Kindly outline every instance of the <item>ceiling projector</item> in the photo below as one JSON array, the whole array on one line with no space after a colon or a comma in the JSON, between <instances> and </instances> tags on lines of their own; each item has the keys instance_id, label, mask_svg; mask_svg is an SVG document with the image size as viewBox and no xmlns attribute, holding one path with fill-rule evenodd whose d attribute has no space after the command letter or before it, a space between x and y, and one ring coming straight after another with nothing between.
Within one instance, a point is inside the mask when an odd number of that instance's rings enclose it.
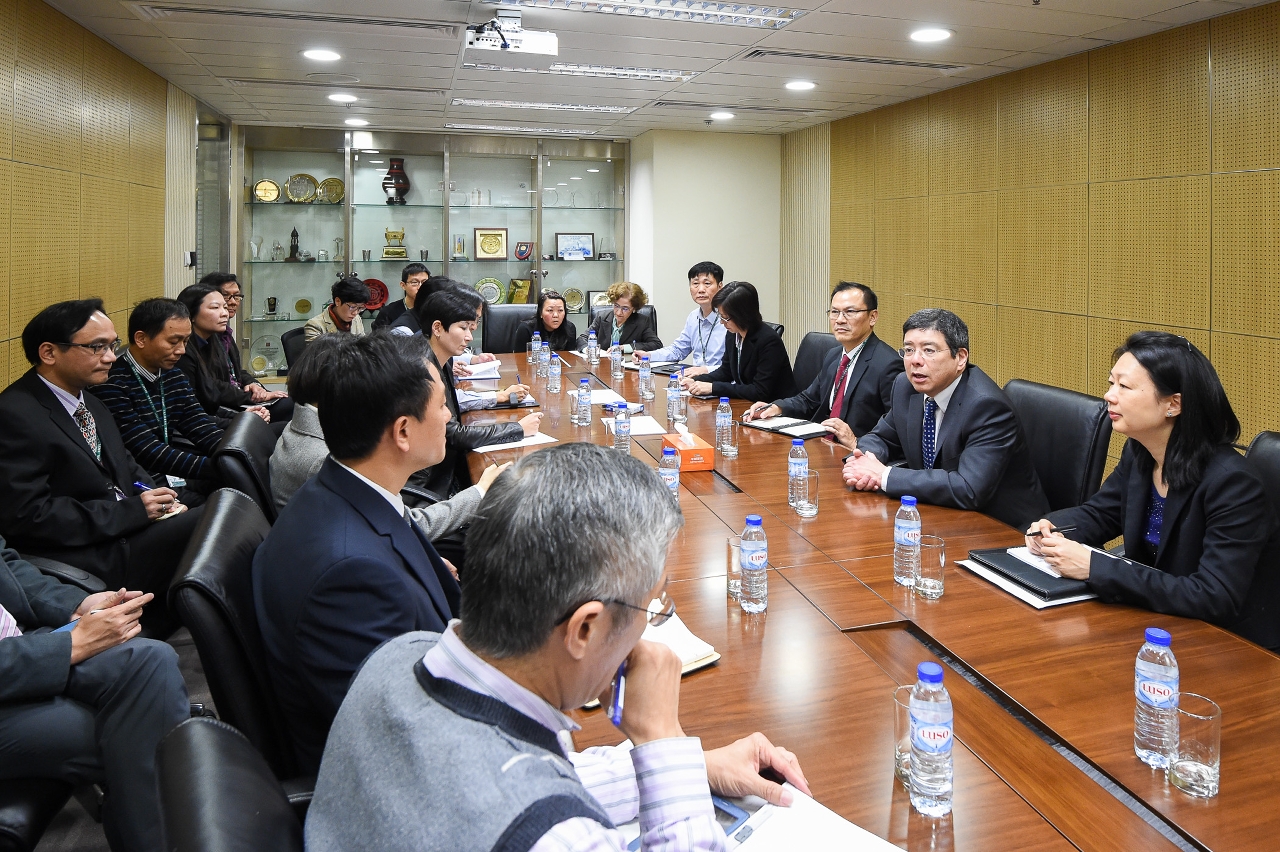
<instances>
[{"instance_id":1,"label":"ceiling projector","mask_svg":"<svg viewBox=\"0 0 1280 852\"><path fill-rule=\"evenodd\" d=\"M465 47L470 50L481 50L493 52L485 56L485 62L495 62L501 64L504 55L521 54L520 64L529 64L530 56L545 56L554 57L558 55L558 39L555 33L522 29L521 23L521 11L512 9L498 9L495 18L486 23L467 27Z\"/></svg>"}]
</instances>

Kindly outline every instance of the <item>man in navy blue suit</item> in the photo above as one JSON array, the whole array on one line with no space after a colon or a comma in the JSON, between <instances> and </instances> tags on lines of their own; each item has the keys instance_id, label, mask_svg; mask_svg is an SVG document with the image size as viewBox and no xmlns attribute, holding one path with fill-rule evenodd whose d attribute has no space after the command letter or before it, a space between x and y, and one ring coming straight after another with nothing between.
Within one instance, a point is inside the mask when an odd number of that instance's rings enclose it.
<instances>
[{"instance_id":1,"label":"man in navy blue suit","mask_svg":"<svg viewBox=\"0 0 1280 852\"><path fill-rule=\"evenodd\" d=\"M354 675L365 658L383 642L411 631L442 631L459 610L460 590L451 566L441 559L421 530L408 520L399 493L412 472L439 463L445 456L445 427L450 418L440 374L421 358L406 354L389 334L379 332L370 336L344 338L331 357L330 376L317 408L330 455L319 472L296 493L255 555L253 566L254 597L273 685L288 722L297 759L303 772L317 773L328 731Z\"/></svg>"}]
</instances>

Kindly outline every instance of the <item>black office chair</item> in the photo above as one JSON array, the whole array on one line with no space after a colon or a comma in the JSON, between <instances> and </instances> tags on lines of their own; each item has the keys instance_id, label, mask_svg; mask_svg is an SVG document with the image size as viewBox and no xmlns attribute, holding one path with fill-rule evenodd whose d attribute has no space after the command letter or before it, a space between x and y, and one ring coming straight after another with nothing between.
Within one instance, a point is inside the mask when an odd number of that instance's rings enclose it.
<instances>
[{"instance_id":1,"label":"black office chair","mask_svg":"<svg viewBox=\"0 0 1280 852\"><path fill-rule=\"evenodd\" d=\"M287 366L291 367L301 355L305 348L306 344L304 328L299 327L284 332L281 336L281 342L284 352Z\"/></svg>"},{"instance_id":2,"label":"black office chair","mask_svg":"<svg viewBox=\"0 0 1280 852\"><path fill-rule=\"evenodd\" d=\"M657 323L656 308L651 304L646 304L637 310L636 314L648 317L656 333L658 327ZM592 308L591 313L591 325L593 325L598 318L611 314L613 309L611 305L605 305ZM587 329L582 329L580 333L586 333Z\"/></svg>"},{"instance_id":3,"label":"black office chair","mask_svg":"<svg viewBox=\"0 0 1280 852\"><path fill-rule=\"evenodd\" d=\"M278 779L283 781L296 808L308 803L315 779L297 777L297 767L285 722L269 677L252 594L251 573L253 555L271 528L257 505L248 495L225 487L212 494L177 569L168 594L169 606L191 633L202 663L215 705L222 719L241 731L263 756Z\"/></svg>"},{"instance_id":4,"label":"black office chair","mask_svg":"<svg viewBox=\"0 0 1280 852\"><path fill-rule=\"evenodd\" d=\"M765 321L765 324L774 330L780 338L783 336L785 329L784 325L777 323Z\"/></svg>"},{"instance_id":5,"label":"black office chair","mask_svg":"<svg viewBox=\"0 0 1280 852\"><path fill-rule=\"evenodd\" d=\"M303 852L303 827L275 776L251 743L233 727L210 718L192 718L177 725L162 741L156 754L161 811L167 849L194 852Z\"/></svg>"},{"instance_id":6,"label":"black office chair","mask_svg":"<svg viewBox=\"0 0 1280 852\"><path fill-rule=\"evenodd\" d=\"M802 390L808 387L821 371L822 365L830 351L841 346L834 336L826 332L809 332L804 337L797 351L793 369L796 386Z\"/></svg>"},{"instance_id":7,"label":"black office chair","mask_svg":"<svg viewBox=\"0 0 1280 852\"><path fill-rule=\"evenodd\" d=\"M1097 491L1101 483L1112 428L1105 403L1100 399L1070 390L1014 378L1003 388L1012 403L1027 439L1035 469L1052 510L1074 507L1083 503Z\"/></svg>"},{"instance_id":8,"label":"black office chair","mask_svg":"<svg viewBox=\"0 0 1280 852\"><path fill-rule=\"evenodd\" d=\"M1268 496L1275 511L1280 515L1280 432L1264 431L1258 433L1251 443L1245 455L1250 465L1262 480Z\"/></svg>"},{"instance_id":9,"label":"black office chair","mask_svg":"<svg viewBox=\"0 0 1280 852\"><path fill-rule=\"evenodd\" d=\"M485 304L482 316L483 329L482 351L488 353L511 353L515 351L515 337L518 326L523 322L536 316L537 304L505 304L491 305Z\"/></svg>"},{"instance_id":10,"label":"black office chair","mask_svg":"<svg viewBox=\"0 0 1280 852\"><path fill-rule=\"evenodd\" d=\"M276 444L276 435L268 424L252 412L240 412L226 431L213 456L220 483L249 495L259 506L268 520L273 523L278 515L272 496L270 483L269 460Z\"/></svg>"}]
</instances>

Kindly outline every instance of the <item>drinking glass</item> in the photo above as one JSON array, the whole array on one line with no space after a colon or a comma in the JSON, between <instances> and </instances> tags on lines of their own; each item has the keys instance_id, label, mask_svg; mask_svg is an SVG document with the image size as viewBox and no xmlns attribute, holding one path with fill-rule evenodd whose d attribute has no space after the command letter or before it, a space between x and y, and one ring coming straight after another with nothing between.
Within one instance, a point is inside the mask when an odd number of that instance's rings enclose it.
<instances>
[{"instance_id":1,"label":"drinking glass","mask_svg":"<svg viewBox=\"0 0 1280 852\"><path fill-rule=\"evenodd\" d=\"M536 376L536 363L532 342L526 344L526 363L528 370Z\"/></svg>"},{"instance_id":2,"label":"drinking glass","mask_svg":"<svg viewBox=\"0 0 1280 852\"><path fill-rule=\"evenodd\" d=\"M735 420L730 420L728 431L724 432L722 444L719 448L722 455L728 459L733 459L737 458L739 450L739 423Z\"/></svg>"},{"instance_id":3,"label":"drinking glass","mask_svg":"<svg viewBox=\"0 0 1280 852\"><path fill-rule=\"evenodd\" d=\"M729 598L735 601L739 601L741 596L741 565L740 561L741 535L732 535L727 537L727 562L726 566L727 592Z\"/></svg>"},{"instance_id":4,"label":"drinking glass","mask_svg":"<svg viewBox=\"0 0 1280 852\"><path fill-rule=\"evenodd\" d=\"M803 481L797 482L796 500L794 509L799 516L805 518L815 517L818 512L818 472L809 470Z\"/></svg>"},{"instance_id":5,"label":"drinking glass","mask_svg":"<svg viewBox=\"0 0 1280 852\"><path fill-rule=\"evenodd\" d=\"M912 684L896 687L893 694L895 704L894 731L894 774L908 791L910 786L911 741L910 722L910 699L913 688Z\"/></svg>"},{"instance_id":6,"label":"drinking glass","mask_svg":"<svg viewBox=\"0 0 1280 852\"><path fill-rule=\"evenodd\" d=\"M915 579L914 590L918 596L928 599L938 599L944 594L944 570L946 562L945 543L941 537L930 535L920 535L920 555L917 575Z\"/></svg>"},{"instance_id":7,"label":"drinking glass","mask_svg":"<svg viewBox=\"0 0 1280 852\"><path fill-rule=\"evenodd\" d=\"M1201 695L1183 692L1178 699L1178 728L1176 752L1171 755L1166 771L1170 784L1193 796L1207 798L1216 796L1219 790L1221 746L1221 709L1215 702Z\"/></svg>"}]
</instances>

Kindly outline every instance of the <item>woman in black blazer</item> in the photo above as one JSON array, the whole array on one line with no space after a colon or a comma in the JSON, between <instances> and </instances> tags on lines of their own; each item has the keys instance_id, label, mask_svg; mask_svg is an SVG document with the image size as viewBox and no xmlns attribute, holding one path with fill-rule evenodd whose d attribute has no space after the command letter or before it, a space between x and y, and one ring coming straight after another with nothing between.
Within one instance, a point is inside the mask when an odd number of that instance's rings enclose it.
<instances>
[{"instance_id":1,"label":"woman in black blazer","mask_svg":"<svg viewBox=\"0 0 1280 852\"><path fill-rule=\"evenodd\" d=\"M1054 512L1031 527L1043 536L1027 538L1028 546L1069 578L1085 580L1103 601L1126 603L1168 614L1207 620L1273 650L1280 648L1280 555L1275 512L1260 480L1232 446L1241 428L1210 361L1183 337L1161 332L1136 332L1118 351L1105 398L1115 430L1128 438L1120 461L1099 492L1081 507ZM1098 547L1118 535L1124 536L1126 559L1084 546ZM1063 535L1049 529L1075 525L1076 529Z\"/></svg>"},{"instance_id":2,"label":"woman in black blazer","mask_svg":"<svg viewBox=\"0 0 1280 852\"><path fill-rule=\"evenodd\" d=\"M606 351L615 345L629 345L636 349L646 351L662 348L662 343L650 318L640 314L639 310L647 304L647 295L638 285L628 282L621 282L611 285L606 294L613 307L612 312L603 314L595 318L590 327L595 330L601 351ZM585 350L589 332L578 337L578 349Z\"/></svg>"},{"instance_id":3,"label":"woman in black blazer","mask_svg":"<svg viewBox=\"0 0 1280 852\"><path fill-rule=\"evenodd\" d=\"M540 333L543 343L549 344L552 351L562 351L574 349L578 335L574 323L566 318L566 301L558 291L548 289L542 291L539 296L536 316L521 323L515 331L514 348L515 352L523 352L530 341L534 332Z\"/></svg>"},{"instance_id":4,"label":"woman in black blazer","mask_svg":"<svg viewBox=\"0 0 1280 852\"><path fill-rule=\"evenodd\" d=\"M784 343L776 332L762 321L757 290L749 282L731 282L715 294L712 303L726 329L726 341L723 360L718 368L697 380L690 378L683 379L682 386L692 394L738 398L754 401L767 401L796 395L798 391Z\"/></svg>"}]
</instances>

